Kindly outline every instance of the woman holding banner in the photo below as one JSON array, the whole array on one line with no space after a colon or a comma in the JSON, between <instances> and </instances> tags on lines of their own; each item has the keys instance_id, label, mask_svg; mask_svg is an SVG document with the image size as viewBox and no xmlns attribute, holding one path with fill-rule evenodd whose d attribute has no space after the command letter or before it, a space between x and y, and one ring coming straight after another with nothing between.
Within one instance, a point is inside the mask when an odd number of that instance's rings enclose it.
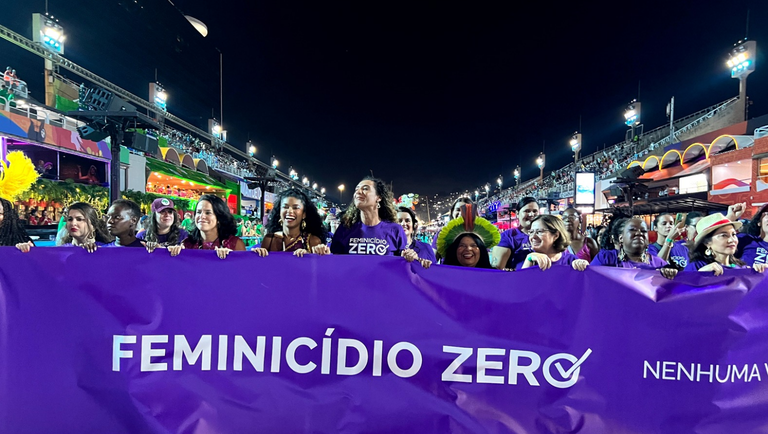
<instances>
[{"instance_id":1,"label":"woman holding banner","mask_svg":"<svg viewBox=\"0 0 768 434\"><path fill-rule=\"evenodd\" d=\"M461 216L451 221L442 229L437 237L437 244L438 252L444 259L444 265L450 265L467 267L492 269L488 249L494 247L500 241L500 235L498 229L486 220L477 216L476 207L472 204L465 204L461 210Z\"/></svg>"},{"instance_id":2,"label":"woman holding banner","mask_svg":"<svg viewBox=\"0 0 768 434\"><path fill-rule=\"evenodd\" d=\"M468 197L464 196L456 199L453 203L450 209L450 220L458 219L462 215L461 212L465 205L474 205L474 202ZM436 257L436 261L442 260L442 258L437 250L437 245L438 233L432 239L431 246Z\"/></svg>"},{"instance_id":3,"label":"woman holding banner","mask_svg":"<svg viewBox=\"0 0 768 434\"><path fill-rule=\"evenodd\" d=\"M409 249L414 251L418 256L418 260L424 268L428 268L432 263L436 262L434 252L431 246L421 241L417 240L413 235L418 227L418 221L414 212L410 208L402 207L397 208L397 217L398 223L402 226L408 241L407 244Z\"/></svg>"},{"instance_id":4,"label":"woman holding banner","mask_svg":"<svg viewBox=\"0 0 768 434\"><path fill-rule=\"evenodd\" d=\"M355 187L353 199L353 203L347 209L341 219L341 224L334 234L330 249L322 245L313 247L314 252L320 254L332 253L341 254L404 256L409 262L418 258L415 252L407 248L407 238L402 227L396 221L396 215L392 193L382 180L371 177L366 177Z\"/></svg>"},{"instance_id":5,"label":"woman holding banner","mask_svg":"<svg viewBox=\"0 0 768 434\"><path fill-rule=\"evenodd\" d=\"M752 268L761 273L765 272L766 264L754 263L752 266L735 257L739 243L738 232L743 223L736 221L732 221L718 212L700 219L696 226L697 234L690 252L690 261L684 270L689 271L713 272L715 276L723 275L725 269Z\"/></svg>"},{"instance_id":6,"label":"woman holding banner","mask_svg":"<svg viewBox=\"0 0 768 434\"><path fill-rule=\"evenodd\" d=\"M768 229L768 211L768 204L762 206L747 225L743 233L738 234L739 241L737 251L735 256L745 262L747 265L768 263Z\"/></svg>"},{"instance_id":7,"label":"woman holding banner","mask_svg":"<svg viewBox=\"0 0 768 434\"><path fill-rule=\"evenodd\" d=\"M224 201L216 195L207 194L200 197L196 209L194 218L195 227L183 243L185 249L192 249L215 250L219 258L225 259L231 251L246 251L244 242L236 236L237 228L233 217Z\"/></svg>"},{"instance_id":8,"label":"woman holding banner","mask_svg":"<svg viewBox=\"0 0 768 434\"><path fill-rule=\"evenodd\" d=\"M566 227L562 220L552 215L539 215L533 221L528 235L533 252L528 253L523 251L517 253L513 261L513 266L515 270L537 266L543 271L557 265L569 266L578 271L584 271L589 264L586 260L577 257L568 250L570 240Z\"/></svg>"},{"instance_id":9,"label":"woman holding banner","mask_svg":"<svg viewBox=\"0 0 768 434\"><path fill-rule=\"evenodd\" d=\"M300 257L311 252L314 247L324 244L326 235L322 220L316 208L307 195L297 189L291 188L280 193L275 203L280 205L273 208L270 214L267 226L267 234L259 246L250 250L257 253L262 257L267 256L269 252L275 252L280 251L291 252Z\"/></svg>"},{"instance_id":10,"label":"woman holding banner","mask_svg":"<svg viewBox=\"0 0 768 434\"><path fill-rule=\"evenodd\" d=\"M141 231L136 235L137 239L143 241L146 248L150 253L159 247L168 249L172 257L179 254L182 247L183 241L188 237L188 232L180 227L180 219L178 214L175 209L173 201L166 198L159 198L154 200L151 206L151 212L148 218L146 230Z\"/></svg>"},{"instance_id":11,"label":"woman holding banner","mask_svg":"<svg viewBox=\"0 0 768 434\"><path fill-rule=\"evenodd\" d=\"M678 269L664 268L668 265L666 261L648 253L648 230L645 222L637 218L625 218L615 222L615 231L618 235L617 242L620 250L601 250L590 265L595 266L607 266L623 268L658 269L664 277L671 279L676 276Z\"/></svg>"},{"instance_id":12,"label":"woman holding banner","mask_svg":"<svg viewBox=\"0 0 768 434\"><path fill-rule=\"evenodd\" d=\"M517 211L519 222L519 227L510 229L501 234L501 239L497 246L493 248L491 261L493 266L498 269L511 269L513 257L521 252L528 254L533 251L530 245L529 238L529 232L532 222L539 214L539 207L535 198L531 197L524 197L518 202Z\"/></svg>"},{"instance_id":13,"label":"woman holding banner","mask_svg":"<svg viewBox=\"0 0 768 434\"><path fill-rule=\"evenodd\" d=\"M103 220L98 216L97 212L91 205L81 202L77 202L70 205L65 211L66 223L57 237L56 246L73 246L82 247L90 253L94 252L98 248L113 242L114 238L109 233ZM23 252L28 252L33 244L31 242L15 245Z\"/></svg>"}]
</instances>

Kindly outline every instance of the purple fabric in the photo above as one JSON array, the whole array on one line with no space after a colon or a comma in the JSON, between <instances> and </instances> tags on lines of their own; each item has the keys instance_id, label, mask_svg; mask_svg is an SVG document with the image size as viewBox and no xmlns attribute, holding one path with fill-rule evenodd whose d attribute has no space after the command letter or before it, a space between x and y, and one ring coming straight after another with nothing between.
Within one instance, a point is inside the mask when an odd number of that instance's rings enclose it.
<instances>
[{"instance_id":1,"label":"purple fabric","mask_svg":"<svg viewBox=\"0 0 768 434\"><path fill-rule=\"evenodd\" d=\"M682 240L676 242L672 245L669 258L670 258L670 263L674 265L679 269L683 269L687 266L689 258L689 250L686 241ZM651 243L648 248L648 251L651 255L658 256L662 246L660 246L656 243Z\"/></svg>"},{"instance_id":2,"label":"purple fabric","mask_svg":"<svg viewBox=\"0 0 768 434\"><path fill-rule=\"evenodd\" d=\"M361 221L348 228L343 225L339 226L333 237L330 249L333 254L381 255L394 255L407 248L407 239L402 226L396 223L383 221L375 226L366 226Z\"/></svg>"},{"instance_id":3,"label":"purple fabric","mask_svg":"<svg viewBox=\"0 0 768 434\"><path fill-rule=\"evenodd\" d=\"M181 228L179 230L179 244L183 243L183 241L188 237L188 233L185 229ZM162 245L166 245L168 238L168 233L163 235L157 235L158 243ZM144 241L146 235L146 231L141 231L136 235L137 239Z\"/></svg>"},{"instance_id":4,"label":"purple fabric","mask_svg":"<svg viewBox=\"0 0 768 434\"><path fill-rule=\"evenodd\" d=\"M682 273L670 281L655 271L592 267L581 273L560 266L546 272L506 273L457 267L422 267L395 257L357 259L349 256L308 256L301 259L280 251L262 259L248 252L233 252L224 260L197 250L184 250L179 257L130 249L106 249L91 255L81 249L36 248L25 254L11 248L0 248L0 307L0 417L3 433L442 433L762 433L767 423L763 398L768 395L768 376L764 366L768 349L768 286L762 275L748 270L732 270L729 276L715 277L707 273ZM137 264L125 273L114 264ZM361 347L367 356L356 371Z\"/></svg>"},{"instance_id":5,"label":"purple fabric","mask_svg":"<svg viewBox=\"0 0 768 434\"><path fill-rule=\"evenodd\" d=\"M744 233L738 233L738 248L735 256L743 261L750 266L756 263L760 264L764 264L768 263L768 243L758 236L756 236Z\"/></svg>"},{"instance_id":6,"label":"purple fabric","mask_svg":"<svg viewBox=\"0 0 768 434\"><path fill-rule=\"evenodd\" d=\"M435 253L431 246L428 244L418 240L414 240L410 248L417 252L419 258L424 259L430 260L434 263L436 263Z\"/></svg>"},{"instance_id":7,"label":"purple fabric","mask_svg":"<svg viewBox=\"0 0 768 434\"><path fill-rule=\"evenodd\" d=\"M513 268L516 261L516 257L523 256L523 257L534 250L531 247L528 235L516 228L512 228L505 231L501 234L501 238L498 247L509 248L512 252L505 268Z\"/></svg>"},{"instance_id":8,"label":"purple fabric","mask_svg":"<svg viewBox=\"0 0 768 434\"><path fill-rule=\"evenodd\" d=\"M556 265L571 266L574 260L580 259L567 250L562 253L560 258L551 265ZM522 267L527 257L527 255L531 252L519 251L513 259L513 269L516 270L522 269Z\"/></svg>"},{"instance_id":9,"label":"purple fabric","mask_svg":"<svg viewBox=\"0 0 768 434\"><path fill-rule=\"evenodd\" d=\"M709 264L709 262L702 260L694 261L688 263L684 270L685 271L697 271L701 268ZM740 265L732 264L731 267L724 267L724 271L735 269L749 269L753 268L749 265Z\"/></svg>"},{"instance_id":10,"label":"purple fabric","mask_svg":"<svg viewBox=\"0 0 768 434\"><path fill-rule=\"evenodd\" d=\"M641 263L630 261L619 261L618 256L618 250L601 250L589 265L596 266L606 266L622 268L654 269L657 269L667 265L667 262L654 255L649 255L650 263Z\"/></svg>"},{"instance_id":11,"label":"purple fabric","mask_svg":"<svg viewBox=\"0 0 768 434\"><path fill-rule=\"evenodd\" d=\"M573 251L572 245L569 246L567 251L572 254L578 259L583 259L589 262L592 260L591 253L587 240L587 238L585 238L581 249L577 252Z\"/></svg>"}]
</instances>

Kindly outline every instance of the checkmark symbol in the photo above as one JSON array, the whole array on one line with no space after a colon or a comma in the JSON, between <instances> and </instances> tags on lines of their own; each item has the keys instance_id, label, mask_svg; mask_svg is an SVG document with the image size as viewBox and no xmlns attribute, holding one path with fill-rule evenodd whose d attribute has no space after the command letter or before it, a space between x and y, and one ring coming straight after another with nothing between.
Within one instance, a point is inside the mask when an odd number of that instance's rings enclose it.
<instances>
[{"instance_id":1,"label":"checkmark symbol","mask_svg":"<svg viewBox=\"0 0 768 434\"><path fill-rule=\"evenodd\" d=\"M564 379L569 379L573 374L586 360L592 352L592 351L589 347L585 352L574 364L569 370L565 371L559 362L554 365L560 374Z\"/></svg>"}]
</instances>

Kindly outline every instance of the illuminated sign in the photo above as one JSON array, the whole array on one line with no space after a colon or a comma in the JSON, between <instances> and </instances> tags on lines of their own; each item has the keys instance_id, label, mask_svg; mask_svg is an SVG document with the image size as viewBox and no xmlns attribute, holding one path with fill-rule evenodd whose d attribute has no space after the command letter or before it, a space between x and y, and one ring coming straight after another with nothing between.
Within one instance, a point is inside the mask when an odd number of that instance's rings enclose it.
<instances>
[{"instance_id":1,"label":"illuminated sign","mask_svg":"<svg viewBox=\"0 0 768 434\"><path fill-rule=\"evenodd\" d=\"M593 207L595 204L595 174L591 172L577 172L575 180L575 206L588 206Z\"/></svg>"}]
</instances>

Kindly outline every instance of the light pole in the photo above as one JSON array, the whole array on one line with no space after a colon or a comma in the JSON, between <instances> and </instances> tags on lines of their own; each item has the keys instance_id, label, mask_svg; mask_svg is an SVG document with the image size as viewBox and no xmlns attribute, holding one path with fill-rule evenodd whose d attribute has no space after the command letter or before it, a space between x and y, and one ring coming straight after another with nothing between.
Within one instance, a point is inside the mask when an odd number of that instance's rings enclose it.
<instances>
[{"instance_id":1,"label":"light pole","mask_svg":"<svg viewBox=\"0 0 768 434\"><path fill-rule=\"evenodd\" d=\"M625 136L625 140L628 142L635 141L635 137L640 136L642 135L641 112L641 103L636 100L632 100L624 111L625 125L631 128L626 132L630 137ZM640 131L639 135L635 133L637 128Z\"/></svg>"},{"instance_id":2,"label":"light pole","mask_svg":"<svg viewBox=\"0 0 768 434\"><path fill-rule=\"evenodd\" d=\"M540 170L540 183L543 182L543 170L545 166L545 155L542 151L536 160L536 163Z\"/></svg>"},{"instance_id":3,"label":"light pole","mask_svg":"<svg viewBox=\"0 0 768 434\"><path fill-rule=\"evenodd\" d=\"M343 192L345 188L344 184L342 184L338 186L338 188L340 192L340 206L343 202Z\"/></svg>"},{"instance_id":4,"label":"light pole","mask_svg":"<svg viewBox=\"0 0 768 434\"><path fill-rule=\"evenodd\" d=\"M276 159L274 155L273 155L271 160L272 166L276 170L279 164L279 161Z\"/></svg>"},{"instance_id":5,"label":"light pole","mask_svg":"<svg viewBox=\"0 0 768 434\"><path fill-rule=\"evenodd\" d=\"M475 190L475 201L477 201L479 196L479 191L477 190Z\"/></svg>"},{"instance_id":6,"label":"light pole","mask_svg":"<svg viewBox=\"0 0 768 434\"><path fill-rule=\"evenodd\" d=\"M574 153L574 162L576 166L582 145L582 135L577 130L572 136L569 142L571 148Z\"/></svg>"},{"instance_id":7,"label":"light pole","mask_svg":"<svg viewBox=\"0 0 768 434\"><path fill-rule=\"evenodd\" d=\"M519 165L517 165L513 173L516 184L516 190L519 186L519 185L521 174L521 170Z\"/></svg>"},{"instance_id":8,"label":"light pole","mask_svg":"<svg viewBox=\"0 0 768 434\"><path fill-rule=\"evenodd\" d=\"M249 140L247 144L248 146L248 152L251 157L252 157L256 154L257 150L256 146L250 141Z\"/></svg>"},{"instance_id":9,"label":"light pole","mask_svg":"<svg viewBox=\"0 0 768 434\"><path fill-rule=\"evenodd\" d=\"M737 42L731 51L729 60L726 63L731 70L731 78L739 78L740 84L739 98L740 103L744 104L744 118L746 121L748 110L748 105L746 91L746 80L748 75L755 70L756 48L756 41L745 41Z\"/></svg>"},{"instance_id":10,"label":"light pole","mask_svg":"<svg viewBox=\"0 0 768 434\"><path fill-rule=\"evenodd\" d=\"M487 200L489 196L490 186L487 182L485 186L485 188L484 186L486 193L486 198Z\"/></svg>"},{"instance_id":11,"label":"light pole","mask_svg":"<svg viewBox=\"0 0 768 434\"><path fill-rule=\"evenodd\" d=\"M320 190L321 195L325 196L326 190L323 186Z\"/></svg>"},{"instance_id":12,"label":"light pole","mask_svg":"<svg viewBox=\"0 0 768 434\"><path fill-rule=\"evenodd\" d=\"M503 183L503 177L500 175L497 179L498 189L499 187L499 192L501 192Z\"/></svg>"}]
</instances>

